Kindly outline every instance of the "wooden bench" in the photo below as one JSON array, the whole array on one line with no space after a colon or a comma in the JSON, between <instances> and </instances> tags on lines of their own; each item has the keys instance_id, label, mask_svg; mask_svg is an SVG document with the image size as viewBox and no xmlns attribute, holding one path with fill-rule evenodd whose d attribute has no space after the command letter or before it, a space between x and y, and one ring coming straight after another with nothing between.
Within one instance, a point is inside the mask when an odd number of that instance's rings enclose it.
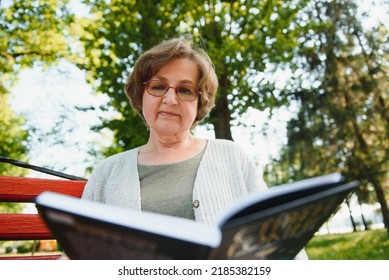
<instances>
[{"instance_id":1,"label":"wooden bench","mask_svg":"<svg viewBox=\"0 0 389 280\"><path fill-rule=\"evenodd\" d=\"M0 202L27 203L33 203L36 196L45 191L52 191L77 197L81 197L86 181L76 180L49 179L27 178L7 176L0 176ZM11 240L49 240L54 239L52 235L46 226L39 214L26 214L20 213L14 214L0 213L0 241ZM21 256L2 256L0 253L0 259L30 259L34 260L43 259L57 259L60 255L56 254Z\"/></svg>"}]
</instances>

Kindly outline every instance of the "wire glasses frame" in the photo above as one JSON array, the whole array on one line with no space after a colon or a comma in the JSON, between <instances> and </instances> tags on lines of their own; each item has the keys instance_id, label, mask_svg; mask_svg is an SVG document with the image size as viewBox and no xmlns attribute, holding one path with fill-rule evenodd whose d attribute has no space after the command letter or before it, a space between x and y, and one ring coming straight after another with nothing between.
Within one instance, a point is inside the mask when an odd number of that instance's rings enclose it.
<instances>
[{"instance_id":1,"label":"wire glasses frame","mask_svg":"<svg viewBox=\"0 0 389 280\"><path fill-rule=\"evenodd\" d=\"M143 83L148 94L149 94L156 97L161 97L165 95L168 91L170 88L174 89L178 99L182 101L193 101L197 99L197 97L202 93L199 89L194 86L190 85L179 85L175 87L171 86L166 82L159 80L150 80L148 81Z\"/></svg>"}]
</instances>

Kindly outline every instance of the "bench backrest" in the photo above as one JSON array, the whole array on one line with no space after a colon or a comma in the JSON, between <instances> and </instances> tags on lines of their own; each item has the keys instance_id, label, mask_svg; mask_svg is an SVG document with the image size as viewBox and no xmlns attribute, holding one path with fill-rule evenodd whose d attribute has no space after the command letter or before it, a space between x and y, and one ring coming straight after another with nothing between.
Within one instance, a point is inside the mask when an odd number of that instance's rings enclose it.
<instances>
[{"instance_id":1,"label":"bench backrest","mask_svg":"<svg viewBox=\"0 0 389 280\"><path fill-rule=\"evenodd\" d=\"M45 191L52 191L77 197L81 197L86 181L66 180L43 179L33 178L27 178L7 176L0 176L0 202L33 203L36 196ZM26 214L20 213L14 214L0 213L0 241L5 240L41 240L54 239L51 233L46 226L40 215L41 214ZM31 259L49 259L53 257L35 256Z\"/></svg>"}]
</instances>

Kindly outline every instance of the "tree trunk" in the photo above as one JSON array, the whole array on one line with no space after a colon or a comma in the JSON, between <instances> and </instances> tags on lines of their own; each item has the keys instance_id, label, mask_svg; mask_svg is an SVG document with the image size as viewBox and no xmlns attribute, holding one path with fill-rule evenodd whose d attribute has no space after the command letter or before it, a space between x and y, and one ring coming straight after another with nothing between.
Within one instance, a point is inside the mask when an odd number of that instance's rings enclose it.
<instances>
[{"instance_id":1,"label":"tree trunk","mask_svg":"<svg viewBox=\"0 0 389 280\"><path fill-rule=\"evenodd\" d=\"M349 199L346 199L346 203L349 211L350 220L353 228L353 232L356 232L357 230L356 224L352 215L351 208L350 206Z\"/></svg>"},{"instance_id":2,"label":"tree trunk","mask_svg":"<svg viewBox=\"0 0 389 280\"><path fill-rule=\"evenodd\" d=\"M224 97L220 99L219 98L218 103L214 109L213 119L213 123L215 132L215 137L218 139L224 139L233 140L231 131L230 118L230 112L228 108L227 98Z\"/></svg>"},{"instance_id":3,"label":"tree trunk","mask_svg":"<svg viewBox=\"0 0 389 280\"><path fill-rule=\"evenodd\" d=\"M362 204L358 196L357 196L359 207L360 205L361 215L362 223L363 223L365 230L369 230L369 226L365 219L363 211Z\"/></svg>"},{"instance_id":4,"label":"tree trunk","mask_svg":"<svg viewBox=\"0 0 389 280\"><path fill-rule=\"evenodd\" d=\"M233 140L230 121L231 121L231 112L228 106L228 97L227 99L228 94L227 90L229 87L229 81L227 77L224 76L219 78L219 94L216 99L216 105L211 112L211 122L214 126L215 136L218 139L224 139Z\"/></svg>"},{"instance_id":5,"label":"tree trunk","mask_svg":"<svg viewBox=\"0 0 389 280\"><path fill-rule=\"evenodd\" d=\"M379 183L377 182L372 182L376 193L377 195L377 199L381 207L381 210L383 218L384 225L387 231L387 234L389 238L389 212L388 203L387 203L383 189Z\"/></svg>"}]
</instances>

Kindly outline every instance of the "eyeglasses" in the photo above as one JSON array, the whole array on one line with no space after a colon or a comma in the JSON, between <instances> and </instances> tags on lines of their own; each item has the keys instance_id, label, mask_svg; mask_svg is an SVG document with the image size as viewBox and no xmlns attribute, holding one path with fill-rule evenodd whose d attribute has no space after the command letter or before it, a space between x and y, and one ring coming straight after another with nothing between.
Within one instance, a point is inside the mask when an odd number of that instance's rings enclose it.
<instances>
[{"instance_id":1,"label":"eyeglasses","mask_svg":"<svg viewBox=\"0 0 389 280\"><path fill-rule=\"evenodd\" d=\"M163 81L159 80L150 80L148 81L143 83L148 94L149 94L156 97L161 97L165 95L170 88L174 89L179 100L184 101L193 101L197 98L200 93L201 95L201 91L194 86L190 85L179 85L175 87L170 86L169 84Z\"/></svg>"}]
</instances>

